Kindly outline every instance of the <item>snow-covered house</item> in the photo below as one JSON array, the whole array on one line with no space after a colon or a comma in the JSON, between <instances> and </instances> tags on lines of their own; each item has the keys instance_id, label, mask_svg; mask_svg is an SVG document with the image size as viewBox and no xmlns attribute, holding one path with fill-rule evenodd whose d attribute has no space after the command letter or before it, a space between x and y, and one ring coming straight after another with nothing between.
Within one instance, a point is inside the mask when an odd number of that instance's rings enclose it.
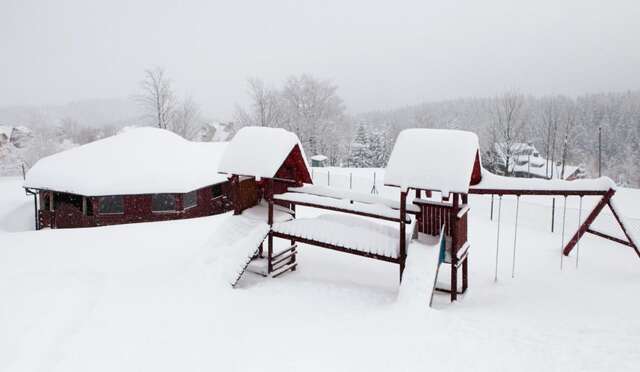
<instances>
[{"instance_id":1,"label":"snow-covered house","mask_svg":"<svg viewBox=\"0 0 640 372\"><path fill-rule=\"evenodd\" d=\"M565 164L563 168L562 162L556 162L543 158L533 144L529 143L514 143L511 146L508 164L510 175L515 177L534 178L559 179L571 180L583 178L587 175L582 167ZM496 170L503 174L508 173L506 172L507 162L507 157L505 153L506 145L501 143L493 144L496 157Z\"/></svg>"},{"instance_id":2,"label":"snow-covered house","mask_svg":"<svg viewBox=\"0 0 640 372\"><path fill-rule=\"evenodd\" d=\"M309 166L297 135L293 133L280 128L258 127L245 127L240 129L229 143L228 147L221 159L218 167L219 171L231 175L233 187L241 192L234 193L234 197L247 197L256 196L257 200L239 200L235 201L236 213L256 203L261 196L268 196L285 192L289 186L299 186L305 183L312 183ZM247 186L240 186L243 180ZM252 186L255 191L250 191Z\"/></svg>"},{"instance_id":3,"label":"snow-covered house","mask_svg":"<svg viewBox=\"0 0 640 372\"><path fill-rule=\"evenodd\" d=\"M171 132L156 128L145 127L128 129L119 134L46 157L37 162L27 173L24 188L36 195L39 226L57 228L94 226L188 218L220 213L231 209L230 186L228 178L218 172L218 162L226 148L227 143L208 143L190 142Z\"/></svg>"}]
</instances>

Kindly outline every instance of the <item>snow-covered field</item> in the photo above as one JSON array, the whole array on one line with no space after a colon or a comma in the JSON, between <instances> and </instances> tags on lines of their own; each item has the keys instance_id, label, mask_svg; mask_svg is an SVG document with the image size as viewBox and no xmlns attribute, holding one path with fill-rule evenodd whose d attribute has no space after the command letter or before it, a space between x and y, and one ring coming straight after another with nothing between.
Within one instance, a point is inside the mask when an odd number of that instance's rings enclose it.
<instances>
[{"instance_id":1,"label":"snow-covered field","mask_svg":"<svg viewBox=\"0 0 640 372\"><path fill-rule=\"evenodd\" d=\"M0 180L0 371L255 371L464 370L511 371L636 371L640 363L640 260L631 249L589 235L582 240L578 269L575 255L564 260L564 269L560 270L562 199L556 199L556 233L550 233L550 198L525 198L521 202L515 279L511 277L515 198L503 198L498 283L494 283L497 219L489 221L490 197L471 197L470 223L470 290L458 303L450 304L446 295L436 295L433 309L397 301L398 287L397 266L309 246L300 246L297 271L272 280L247 273L234 291L222 278L223 246L242 235L229 214L189 220L70 230L27 231L33 226L32 200L22 193L20 179L4 178ZM348 185L349 173L354 172L354 188L369 192L372 185L369 174L376 171L377 189L390 196L394 191L383 188L381 170L339 170L332 167L332 185ZM621 189L615 197L629 224L640 237L640 190ZM566 240L577 226L577 199L568 199ZM602 230L615 229L605 218L597 222ZM317 183L327 169L314 169L314 178ZM299 217L310 216L318 212L299 208ZM585 200L585 212L594 200Z\"/></svg>"}]
</instances>

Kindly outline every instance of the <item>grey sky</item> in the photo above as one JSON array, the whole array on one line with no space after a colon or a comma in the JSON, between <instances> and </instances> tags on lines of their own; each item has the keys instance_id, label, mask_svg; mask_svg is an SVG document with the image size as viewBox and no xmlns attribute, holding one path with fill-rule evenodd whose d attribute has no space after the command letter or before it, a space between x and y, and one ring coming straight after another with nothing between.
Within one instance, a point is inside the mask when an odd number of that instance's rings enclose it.
<instances>
[{"instance_id":1,"label":"grey sky","mask_svg":"<svg viewBox=\"0 0 640 372\"><path fill-rule=\"evenodd\" d=\"M0 105L61 103L88 98L127 97L134 93L146 67L163 65L180 95L191 94L210 115L225 119L230 117L235 104L245 101L246 77L258 76L275 85L291 74L307 73L334 81L351 112L382 109L425 101L459 97L492 95L512 87L531 94L562 93L567 94L640 88L640 1L540 1L337 1L146 1L115 0L105 1L70 0L64 1L0 0Z\"/></svg>"}]
</instances>

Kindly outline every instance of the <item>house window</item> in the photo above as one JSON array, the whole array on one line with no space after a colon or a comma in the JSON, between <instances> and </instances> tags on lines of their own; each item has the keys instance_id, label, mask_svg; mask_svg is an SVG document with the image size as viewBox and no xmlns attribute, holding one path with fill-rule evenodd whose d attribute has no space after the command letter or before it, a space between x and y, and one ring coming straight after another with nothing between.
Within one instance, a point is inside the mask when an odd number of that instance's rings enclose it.
<instances>
[{"instance_id":1,"label":"house window","mask_svg":"<svg viewBox=\"0 0 640 372\"><path fill-rule=\"evenodd\" d=\"M123 196L119 195L112 196L105 196L99 198L99 214L122 214L124 211L124 207Z\"/></svg>"},{"instance_id":2,"label":"house window","mask_svg":"<svg viewBox=\"0 0 640 372\"><path fill-rule=\"evenodd\" d=\"M48 211L50 208L50 194L48 193L42 193L41 196L41 210Z\"/></svg>"},{"instance_id":3,"label":"house window","mask_svg":"<svg viewBox=\"0 0 640 372\"><path fill-rule=\"evenodd\" d=\"M218 184L214 184L212 187L212 198L216 198L222 196L223 194L222 182Z\"/></svg>"},{"instance_id":4,"label":"house window","mask_svg":"<svg viewBox=\"0 0 640 372\"><path fill-rule=\"evenodd\" d=\"M176 198L174 194L152 194L152 212L171 212L176 211Z\"/></svg>"},{"instance_id":5,"label":"house window","mask_svg":"<svg viewBox=\"0 0 640 372\"><path fill-rule=\"evenodd\" d=\"M84 211L86 216L93 216L93 206L92 202L90 198L85 197L83 202L84 204Z\"/></svg>"},{"instance_id":6,"label":"house window","mask_svg":"<svg viewBox=\"0 0 640 372\"><path fill-rule=\"evenodd\" d=\"M197 190L190 192L183 195L183 209L188 209L197 206Z\"/></svg>"}]
</instances>

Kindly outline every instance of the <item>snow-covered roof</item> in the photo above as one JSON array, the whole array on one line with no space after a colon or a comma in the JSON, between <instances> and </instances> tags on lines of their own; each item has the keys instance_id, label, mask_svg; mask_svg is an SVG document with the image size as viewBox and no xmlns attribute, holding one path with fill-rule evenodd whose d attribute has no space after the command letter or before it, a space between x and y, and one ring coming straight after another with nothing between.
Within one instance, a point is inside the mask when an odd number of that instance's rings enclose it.
<instances>
[{"instance_id":1,"label":"snow-covered roof","mask_svg":"<svg viewBox=\"0 0 640 372\"><path fill-rule=\"evenodd\" d=\"M6 126L0 125L0 135L4 135L8 141L9 138L10 139L13 128L9 126Z\"/></svg>"},{"instance_id":2,"label":"snow-covered roof","mask_svg":"<svg viewBox=\"0 0 640 372\"><path fill-rule=\"evenodd\" d=\"M385 184L407 188L415 188L440 191L445 194L452 192L467 193L479 145L478 137L472 132L456 130L430 129L406 129L399 134L388 162L385 173Z\"/></svg>"},{"instance_id":3,"label":"snow-covered roof","mask_svg":"<svg viewBox=\"0 0 640 372\"><path fill-rule=\"evenodd\" d=\"M596 191L605 191L616 188L615 184L609 177L602 177L594 179L580 179L571 181L556 179L550 180L538 178L521 178L500 176L483 169L482 172L482 179L479 184L471 186L472 189L483 190L517 190L530 191L534 190L557 191L583 191L587 190Z\"/></svg>"},{"instance_id":4,"label":"snow-covered roof","mask_svg":"<svg viewBox=\"0 0 640 372\"><path fill-rule=\"evenodd\" d=\"M307 168L309 168L301 145L297 135L281 128L259 127L243 127L236 134L230 142L219 164L219 171L232 174L265 178L273 178L292 150L298 145Z\"/></svg>"},{"instance_id":5,"label":"snow-covered roof","mask_svg":"<svg viewBox=\"0 0 640 372\"><path fill-rule=\"evenodd\" d=\"M317 161L323 161L327 160L327 156L318 154L320 155L315 155L311 157L312 160Z\"/></svg>"},{"instance_id":6,"label":"snow-covered roof","mask_svg":"<svg viewBox=\"0 0 640 372\"><path fill-rule=\"evenodd\" d=\"M148 127L141 128L130 128L116 135L46 157L38 161L26 174L25 187L73 193L88 196L163 193L184 193L206 186L225 181L226 177L218 172L217 165L227 143L190 142L167 130Z\"/></svg>"}]
</instances>

